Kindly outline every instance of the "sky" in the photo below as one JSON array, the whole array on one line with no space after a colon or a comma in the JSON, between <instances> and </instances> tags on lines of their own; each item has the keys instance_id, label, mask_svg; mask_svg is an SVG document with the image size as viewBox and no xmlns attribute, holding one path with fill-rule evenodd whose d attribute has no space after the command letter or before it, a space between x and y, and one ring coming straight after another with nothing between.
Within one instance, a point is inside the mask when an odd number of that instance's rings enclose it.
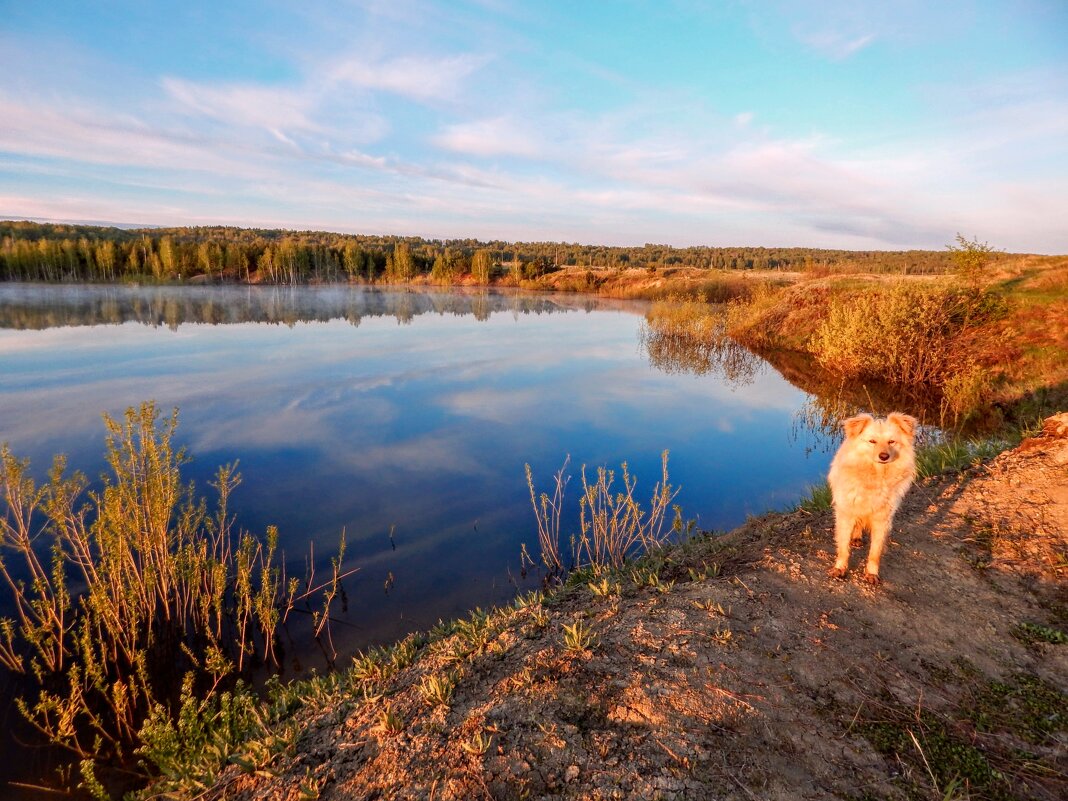
<instances>
[{"instance_id":1,"label":"sky","mask_svg":"<svg viewBox=\"0 0 1068 801\"><path fill-rule=\"evenodd\" d=\"M147 225L229 225L379 234L622 245L799 246L857 249L943 249L959 233L1011 252L1068 253L1068 1L1018 0L1011 2L900 0L365 0L114 2L0 0L0 217Z\"/></svg>"}]
</instances>

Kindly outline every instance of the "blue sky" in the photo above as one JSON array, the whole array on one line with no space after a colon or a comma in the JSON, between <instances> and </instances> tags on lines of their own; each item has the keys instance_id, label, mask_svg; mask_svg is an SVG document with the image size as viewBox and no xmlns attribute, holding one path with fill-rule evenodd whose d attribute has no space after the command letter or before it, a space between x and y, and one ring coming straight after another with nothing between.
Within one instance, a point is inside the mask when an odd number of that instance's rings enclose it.
<instances>
[{"instance_id":1,"label":"blue sky","mask_svg":"<svg viewBox=\"0 0 1068 801\"><path fill-rule=\"evenodd\" d=\"M629 244L809 246L876 249L943 248L959 232L1011 251L1068 254L1068 3L1058 0L991 2L736 0L531 1L507 0L336 0L332 2L33 2L0 0L0 216L165 225L220 224L412 235Z\"/></svg>"}]
</instances>

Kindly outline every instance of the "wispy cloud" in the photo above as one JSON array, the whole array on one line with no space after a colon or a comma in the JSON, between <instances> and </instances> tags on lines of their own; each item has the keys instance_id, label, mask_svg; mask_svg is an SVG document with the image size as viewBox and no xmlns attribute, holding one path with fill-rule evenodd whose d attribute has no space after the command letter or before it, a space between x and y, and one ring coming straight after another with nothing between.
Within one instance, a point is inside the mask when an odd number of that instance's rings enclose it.
<instances>
[{"instance_id":1,"label":"wispy cloud","mask_svg":"<svg viewBox=\"0 0 1068 801\"><path fill-rule=\"evenodd\" d=\"M798 39L813 49L835 60L842 60L850 57L871 44L876 40L876 35L871 33L855 36L838 31L830 30L808 31L799 29L794 32Z\"/></svg>"},{"instance_id":2,"label":"wispy cloud","mask_svg":"<svg viewBox=\"0 0 1068 801\"><path fill-rule=\"evenodd\" d=\"M508 155L533 158L544 154L545 146L531 131L529 125L523 126L514 118L501 116L492 118L486 118L448 125L443 131L430 139L434 144L447 150L477 156L493 156Z\"/></svg>"},{"instance_id":3,"label":"wispy cloud","mask_svg":"<svg viewBox=\"0 0 1068 801\"><path fill-rule=\"evenodd\" d=\"M460 54L436 58L426 57L402 57L374 61L361 58L349 58L334 65L326 75L330 79L368 89L384 91L421 101L446 101L455 99L462 91L464 79L487 64L489 57L471 54Z\"/></svg>"}]
</instances>

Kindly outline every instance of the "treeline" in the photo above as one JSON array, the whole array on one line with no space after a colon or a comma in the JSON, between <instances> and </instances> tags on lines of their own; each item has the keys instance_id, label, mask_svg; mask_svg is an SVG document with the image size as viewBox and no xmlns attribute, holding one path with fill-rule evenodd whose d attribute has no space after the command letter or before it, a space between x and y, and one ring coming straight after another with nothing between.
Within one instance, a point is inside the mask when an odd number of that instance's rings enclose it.
<instances>
[{"instance_id":1,"label":"treeline","mask_svg":"<svg viewBox=\"0 0 1068 801\"><path fill-rule=\"evenodd\" d=\"M37 281L121 281L125 280L237 282L287 284L347 281L374 282L404 282L423 275L440 285L466 281L485 285L506 274L519 282L568 266L603 269L691 267L706 269L844 272L943 273L953 268L950 253L935 251L852 251L803 248L713 247L678 248L650 243L640 247L615 247L548 242L532 243L484 242L472 239L430 240L417 237L351 235L322 232L211 227L134 229L10 221L0 222L0 280Z\"/></svg>"}]
</instances>

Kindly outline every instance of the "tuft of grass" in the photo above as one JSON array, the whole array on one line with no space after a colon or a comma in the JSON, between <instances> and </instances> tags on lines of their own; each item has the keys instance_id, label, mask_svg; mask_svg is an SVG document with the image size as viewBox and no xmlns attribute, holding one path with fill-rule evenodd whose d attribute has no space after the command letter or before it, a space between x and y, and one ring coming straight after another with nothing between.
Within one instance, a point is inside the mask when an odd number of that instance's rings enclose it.
<instances>
[{"instance_id":1,"label":"tuft of grass","mask_svg":"<svg viewBox=\"0 0 1068 801\"><path fill-rule=\"evenodd\" d=\"M944 442L927 445L918 449L916 453L917 476L921 478L926 478L943 474L961 472L992 458L1010 446L1008 441L997 439L975 439L953 438Z\"/></svg>"},{"instance_id":2,"label":"tuft of grass","mask_svg":"<svg viewBox=\"0 0 1068 801\"><path fill-rule=\"evenodd\" d=\"M630 473L626 461L620 467L621 486L616 484L616 472L605 467L597 468L595 481L588 477L585 465L581 469L582 494L580 498L579 533L571 538L571 580L587 583L590 578L577 572L588 568L589 576L597 577L604 568L620 569L628 559L659 549L674 535L687 533L679 507L671 505L679 490L670 484L668 473L668 451L661 453L661 480L655 485L647 508L635 496L637 478ZM526 465L526 477L539 532L543 563L550 575L558 579L567 572L561 550L561 529L560 512L565 488L569 478L566 474L567 460L556 474L554 496L536 494L531 468ZM675 514L673 523L667 526L667 512L672 508Z\"/></svg>"},{"instance_id":3,"label":"tuft of grass","mask_svg":"<svg viewBox=\"0 0 1068 801\"><path fill-rule=\"evenodd\" d=\"M830 510L832 507L832 494L828 483L825 481L820 484L810 487L808 494L802 498L798 505L800 509L810 513L816 513Z\"/></svg>"}]
</instances>

